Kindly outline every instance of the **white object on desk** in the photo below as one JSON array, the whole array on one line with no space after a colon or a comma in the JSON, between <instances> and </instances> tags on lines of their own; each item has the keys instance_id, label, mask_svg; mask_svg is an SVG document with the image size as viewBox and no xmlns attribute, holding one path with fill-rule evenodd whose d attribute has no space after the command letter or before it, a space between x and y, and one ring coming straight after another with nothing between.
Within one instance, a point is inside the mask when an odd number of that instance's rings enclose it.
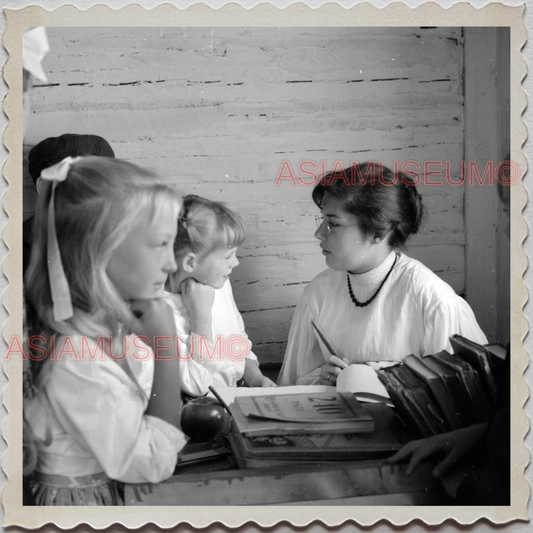
<instances>
[{"instance_id":1,"label":"white object on desk","mask_svg":"<svg viewBox=\"0 0 533 533\"><path fill-rule=\"evenodd\" d=\"M277 387L216 387L216 392L227 405L231 405L236 397L296 394L304 394L336 391L354 393L357 399L363 402L378 403L383 402L392 407L393 405L385 388L379 380L376 372L372 366L365 364L353 364L342 370L337 379L337 386L315 385L300 385ZM209 395L214 397L210 391Z\"/></svg>"},{"instance_id":2,"label":"white object on desk","mask_svg":"<svg viewBox=\"0 0 533 533\"><path fill-rule=\"evenodd\" d=\"M379 379L375 369L367 364L351 364L340 372L337 378L337 384L336 388L338 392L353 392L358 400L364 402L377 403L384 402L393 407L393 405L386 389Z\"/></svg>"},{"instance_id":3,"label":"white object on desk","mask_svg":"<svg viewBox=\"0 0 533 533\"><path fill-rule=\"evenodd\" d=\"M235 400L236 397L251 396L281 395L292 394L300 394L336 391L335 387L331 386L313 385L299 385L295 386L271 387L225 387L217 386L215 390L221 398L227 405L231 405ZM210 391L209 396L215 397Z\"/></svg>"}]
</instances>

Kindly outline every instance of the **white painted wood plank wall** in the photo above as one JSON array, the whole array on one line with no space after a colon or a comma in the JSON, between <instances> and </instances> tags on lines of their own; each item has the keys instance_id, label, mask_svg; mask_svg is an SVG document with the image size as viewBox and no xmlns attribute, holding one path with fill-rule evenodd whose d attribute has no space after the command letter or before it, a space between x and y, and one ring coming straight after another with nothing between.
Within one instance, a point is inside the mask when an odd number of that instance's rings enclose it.
<instances>
[{"instance_id":1,"label":"white painted wood plank wall","mask_svg":"<svg viewBox=\"0 0 533 533\"><path fill-rule=\"evenodd\" d=\"M461 28L99 28L48 28L51 50L44 63L50 83L35 86L32 97L34 111L26 141L30 146L44 138L68 132L101 134L110 142L118 156L155 170L183 193L194 193L226 202L242 214L249 234L239 253L240 263L232 278L235 295L257 354L264 361L281 361L293 311L305 284L326 267L314 236L316 209L310 197L311 187L292 186L288 179L274 185L285 161L299 176L298 163L309 160L330 170L337 160L348 166L352 161L379 160L391 166L394 161L450 161L453 179L458 180L464 150L463 83L463 37ZM407 252L425 263L463 295L465 287L464 187L419 186L429 213L422 232L413 239ZM30 186L25 187L25 216L31 213L32 193ZM431 168L445 172L443 162ZM432 176L433 181L445 182L444 176Z\"/></svg>"}]
</instances>

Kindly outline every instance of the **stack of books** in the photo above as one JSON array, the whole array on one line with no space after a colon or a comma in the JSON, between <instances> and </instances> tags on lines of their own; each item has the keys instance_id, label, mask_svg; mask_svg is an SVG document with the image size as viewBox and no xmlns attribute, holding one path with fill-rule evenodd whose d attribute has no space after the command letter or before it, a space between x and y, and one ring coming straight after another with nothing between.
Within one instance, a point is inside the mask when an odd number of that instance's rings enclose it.
<instances>
[{"instance_id":1,"label":"stack of books","mask_svg":"<svg viewBox=\"0 0 533 533\"><path fill-rule=\"evenodd\" d=\"M377 458L389 455L403 446L411 438L396 418L393 409L384 404L376 403L362 406L353 394L333 391L320 393L255 396L237 397L230 407L233 419L229 438L234 455L240 468L259 468L295 464L312 464Z\"/></svg>"},{"instance_id":2,"label":"stack of books","mask_svg":"<svg viewBox=\"0 0 533 533\"><path fill-rule=\"evenodd\" d=\"M226 468L231 467L231 461L232 451L223 437L218 437L217 439L207 442L200 442L188 441L184 448L178 453L178 460L176 465L175 474L190 473L193 471L202 471L203 465L218 461L217 469L222 469L225 467L220 465L221 460L227 464ZM195 468L192 471L191 467Z\"/></svg>"},{"instance_id":3,"label":"stack of books","mask_svg":"<svg viewBox=\"0 0 533 533\"><path fill-rule=\"evenodd\" d=\"M378 370L378 376L386 388L399 416L414 435L420 437L425 437L457 429L489 420L493 413L498 387L493 373L502 352L499 348L484 347L456 334L451 339L454 354L443 351L420 358L413 355L407 356L401 364Z\"/></svg>"},{"instance_id":4,"label":"stack of books","mask_svg":"<svg viewBox=\"0 0 533 533\"><path fill-rule=\"evenodd\" d=\"M326 464L337 461L355 461L384 458L391 455L409 441L421 437L426 437L489 420L494 411L498 385L494 374L504 374L499 368L506 355L506 350L499 346L481 346L455 334L451 339L454 355L444 351L423 357L408 356L400 363L389 362L350 365L338 375L337 387L323 386L282 387L275 389L234 389L220 392L233 418L229 438L234 456L240 468L266 468L276 466L307 464Z\"/></svg>"}]
</instances>

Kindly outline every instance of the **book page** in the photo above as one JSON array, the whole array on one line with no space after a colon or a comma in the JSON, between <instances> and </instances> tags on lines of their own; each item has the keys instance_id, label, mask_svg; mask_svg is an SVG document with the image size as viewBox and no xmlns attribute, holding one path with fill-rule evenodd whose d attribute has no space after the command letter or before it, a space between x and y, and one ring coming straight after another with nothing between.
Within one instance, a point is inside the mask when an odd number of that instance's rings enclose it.
<instances>
[{"instance_id":1,"label":"book page","mask_svg":"<svg viewBox=\"0 0 533 533\"><path fill-rule=\"evenodd\" d=\"M296 386L273 387L216 387L216 392L227 405L231 405L237 397L253 396L280 395L294 394L332 392L336 390L334 386L312 385L294 385ZM208 396L214 397L214 395L210 392Z\"/></svg>"},{"instance_id":2,"label":"book page","mask_svg":"<svg viewBox=\"0 0 533 533\"><path fill-rule=\"evenodd\" d=\"M324 423L341 422L364 419L369 420L368 416L354 396L349 393L312 393L308 391L302 394L289 394L247 397L236 400L244 415L248 417L267 419L282 421Z\"/></svg>"},{"instance_id":3,"label":"book page","mask_svg":"<svg viewBox=\"0 0 533 533\"><path fill-rule=\"evenodd\" d=\"M337 379L337 392L353 392L358 400L375 403L384 401L392 405L386 389L379 379L375 370L371 367L365 364L353 364L342 370Z\"/></svg>"}]
</instances>

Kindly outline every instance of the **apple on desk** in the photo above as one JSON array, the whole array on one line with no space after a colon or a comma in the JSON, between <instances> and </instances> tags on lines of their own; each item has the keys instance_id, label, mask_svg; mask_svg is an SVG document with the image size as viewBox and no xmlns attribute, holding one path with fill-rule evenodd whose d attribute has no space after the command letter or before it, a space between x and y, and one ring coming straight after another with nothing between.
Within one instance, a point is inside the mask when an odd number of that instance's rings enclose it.
<instances>
[{"instance_id":1,"label":"apple on desk","mask_svg":"<svg viewBox=\"0 0 533 533\"><path fill-rule=\"evenodd\" d=\"M195 442L206 442L219 436L229 423L229 418L228 414L224 408L216 399L208 397L201 397L190 401L184 405L181 414L181 427L183 432Z\"/></svg>"}]
</instances>

